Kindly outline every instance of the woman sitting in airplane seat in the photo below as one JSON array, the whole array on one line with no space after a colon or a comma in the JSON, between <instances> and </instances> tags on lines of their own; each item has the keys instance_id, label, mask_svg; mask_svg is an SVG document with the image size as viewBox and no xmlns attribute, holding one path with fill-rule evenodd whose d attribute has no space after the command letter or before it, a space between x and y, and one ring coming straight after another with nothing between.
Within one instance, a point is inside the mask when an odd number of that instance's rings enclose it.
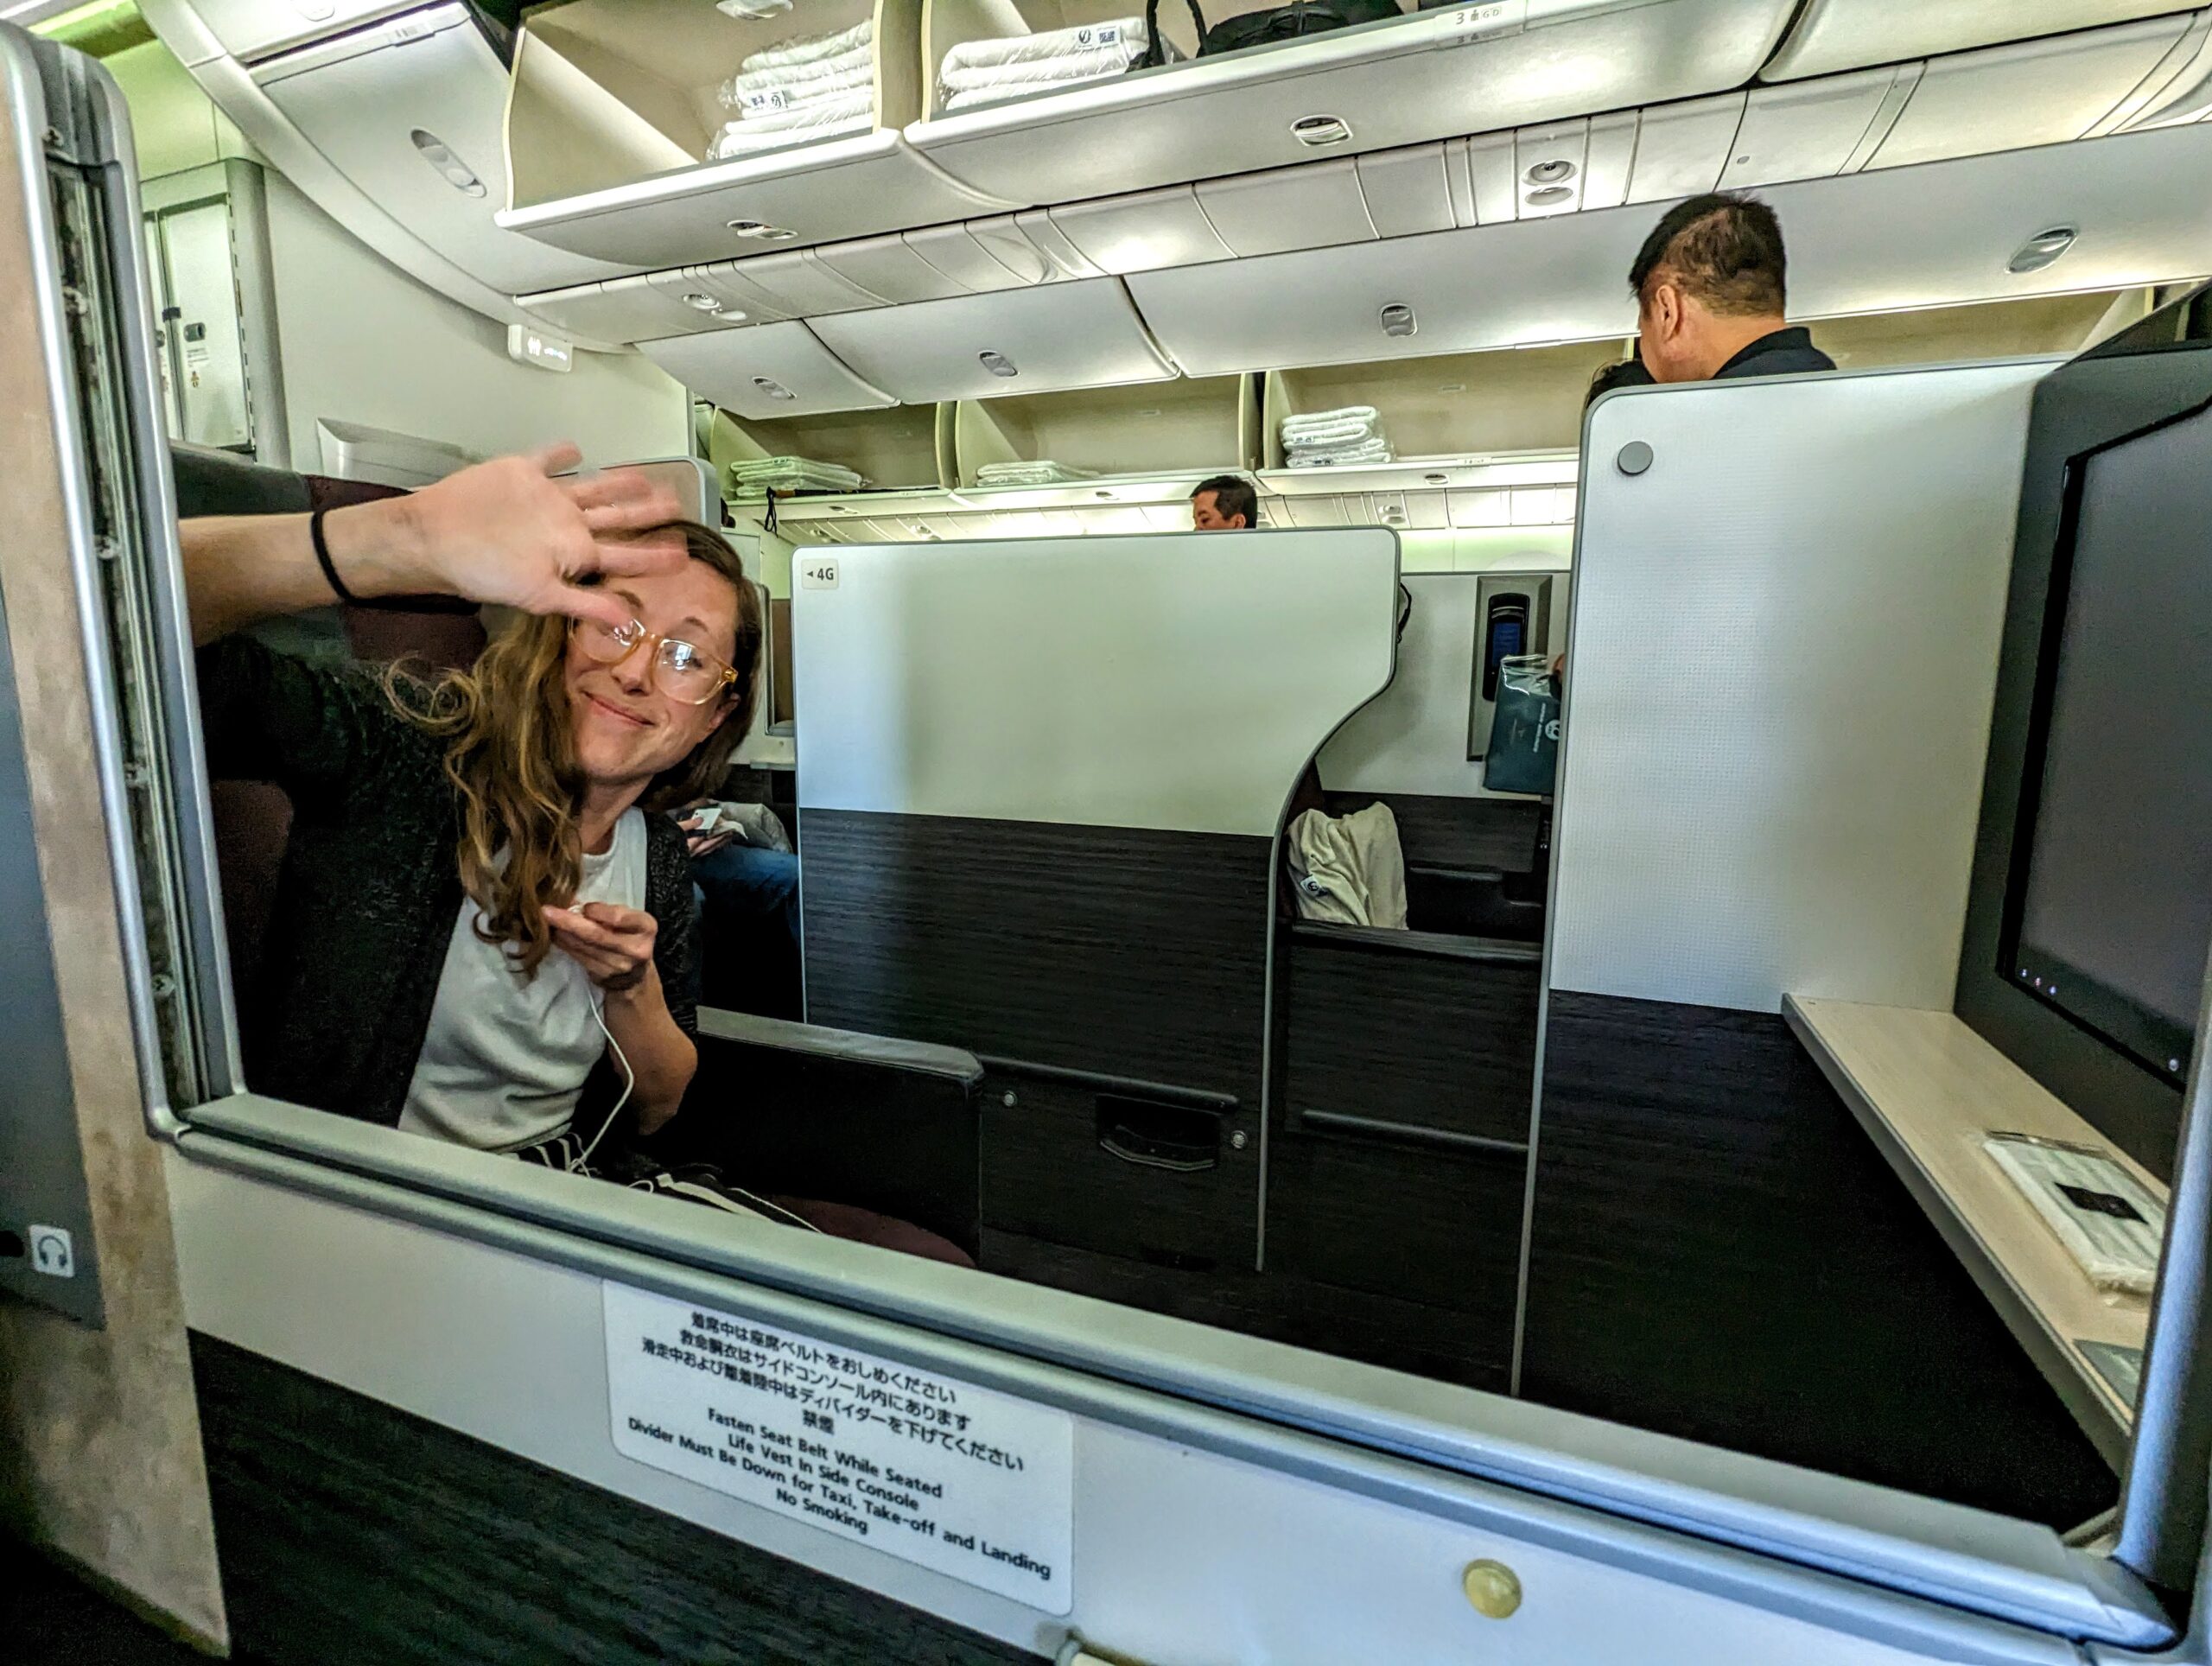
<instances>
[{"instance_id":1,"label":"woman sitting in airplane seat","mask_svg":"<svg viewBox=\"0 0 2212 1666\"><path fill-rule=\"evenodd\" d=\"M709 1171L662 1172L643 1140L676 1115L696 1068L697 929L685 836L670 814L720 779L753 715L762 633L757 595L719 533L679 518L674 496L634 473L553 479L578 458L564 447L474 467L410 496L299 515L187 520L181 529L212 775L276 782L293 802L292 830L244 1032L248 1080L271 1096L409 1131L804 1224L944 1259L968 1259L934 1234L850 1209L747 1198ZM472 668L427 680L294 660L237 633L259 619L326 604L333 596L359 605L435 595L520 610ZM609 1091L595 1105L585 1091L596 1077Z\"/></svg>"}]
</instances>

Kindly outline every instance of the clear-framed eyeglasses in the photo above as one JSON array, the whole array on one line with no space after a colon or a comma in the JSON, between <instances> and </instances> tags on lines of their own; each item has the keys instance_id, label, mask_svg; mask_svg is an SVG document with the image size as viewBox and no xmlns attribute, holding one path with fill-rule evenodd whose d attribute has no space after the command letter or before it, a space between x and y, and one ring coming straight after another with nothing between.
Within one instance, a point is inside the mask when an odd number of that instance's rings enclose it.
<instances>
[{"instance_id":1,"label":"clear-framed eyeglasses","mask_svg":"<svg viewBox=\"0 0 2212 1666\"><path fill-rule=\"evenodd\" d=\"M721 659L686 640L648 632L639 620L632 620L619 628L588 620L573 621L573 634L586 655L599 664L612 666L626 660L642 647L650 650L652 680L660 691L679 703L700 707L711 702L738 681L737 672Z\"/></svg>"}]
</instances>

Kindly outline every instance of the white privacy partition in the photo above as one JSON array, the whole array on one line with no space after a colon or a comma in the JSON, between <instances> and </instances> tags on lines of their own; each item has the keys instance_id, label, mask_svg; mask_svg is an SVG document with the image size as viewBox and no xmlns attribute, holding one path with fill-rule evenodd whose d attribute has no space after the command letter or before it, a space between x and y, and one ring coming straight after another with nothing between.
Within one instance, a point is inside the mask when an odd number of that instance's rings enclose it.
<instances>
[{"instance_id":1,"label":"white privacy partition","mask_svg":"<svg viewBox=\"0 0 2212 1666\"><path fill-rule=\"evenodd\" d=\"M1784 992L1936 1009L1949 1007L1963 919L2030 401L2050 360L1641 391L1608 397L1588 422L1560 795L1548 985L1554 989L1776 1013Z\"/></svg>"},{"instance_id":2,"label":"white privacy partition","mask_svg":"<svg viewBox=\"0 0 2212 1666\"><path fill-rule=\"evenodd\" d=\"M1273 836L1293 785L1321 740L1391 679L1398 540L1385 528L850 547L795 562L793 632L802 809L959 817Z\"/></svg>"}]
</instances>

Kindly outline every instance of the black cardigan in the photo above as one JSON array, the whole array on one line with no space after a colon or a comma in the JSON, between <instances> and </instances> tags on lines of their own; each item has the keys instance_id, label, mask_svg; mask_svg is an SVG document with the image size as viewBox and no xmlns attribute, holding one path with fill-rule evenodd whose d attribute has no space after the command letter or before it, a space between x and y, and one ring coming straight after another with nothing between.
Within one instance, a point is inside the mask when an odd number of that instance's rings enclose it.
<instances>
[{"instance_id":1,"label":"black cardigan","mask_svg":"<svg viewBox=\"0 0 2212 1666\"><path fill-rule=\"evenodd\" d=\"M250 639L234 636L200 651L197 668L212 777L275 782L289 796L295 813L254 990L240 992L246 1084L258 1093L391 1126L397 1124L427 1029L462 893L457 861L461 807L442 769L442 745L395 711L374 674L361 667L322 668L275 652ZM696 907L685 839L671 817L647 814L646 910L658 922L655 961L671 1014L685 1033L696 1035L698 972Z\"/></svg>"}]
</instances>

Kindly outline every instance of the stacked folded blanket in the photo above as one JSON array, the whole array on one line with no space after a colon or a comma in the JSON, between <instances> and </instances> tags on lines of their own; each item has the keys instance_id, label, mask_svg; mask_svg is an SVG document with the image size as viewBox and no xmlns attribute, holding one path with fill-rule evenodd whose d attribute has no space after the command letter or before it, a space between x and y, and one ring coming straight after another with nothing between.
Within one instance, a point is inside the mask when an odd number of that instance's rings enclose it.
<instances>
[{"instance_id":1,"label":"stacked folded blanket","mask_svg":"<svg viewBox=\"0 0 2212 1666\"><path fill-rule=\"evenodd\" d=\"M843 466L794 456L779 456L739 460L729 465L732 487L738 492L756 491L847 493L861 490L867 483L863 476Z\"/></svg>"},{"instance_id":2,"label":"stacked folded blanket","mask_svg":"<svg viewBox=\"0 0 2212 1666\"><path fill-rule=\"evenodd\" d=\"M1377 426L1378 413L1373 407L1358 406L1283 418L1279 431L1288 467L1314 467L1391 461L1395 455Z\"/></svg>"},{"instance_id":3,"label":"stacked folded blanket","mask_svg":"<svg viewBox=\"0 0 2212 1666\"><path fill-rule=\"evenodd\" d=\"M982 465L977 468L976 483L978 487L1026 486L1035 486L1072 482L1096 478L1096 472L1045 460L1032 461L1014 461Z\"/></svg>"},{"instance_id":4,"label":"stacked folded blanket","mask_svg":"<svg viewBox=\"0 0 2212 1666\"><path fill-rule=\"evenodd\" d=\"M749 55L741 61L739 72L720 92L723 105L736 114L714 142L709 159L720 159L871 128L874 120L873 20L837 34L796 39Z\"/></svg>"},{"instance_id":5,"label":"stacked folded blanket","mask_svg":"<svg viewBox=\"0 0 2212 1666\"><path fill-rule=\"evenodd\" d=\"M1063 88L1124 73L1145 54L1148 39L1143 17L1131 17L1034 34L964 42L948 51L939 71L944 109L953 111Z\"/></svg>"}]
</instances>

